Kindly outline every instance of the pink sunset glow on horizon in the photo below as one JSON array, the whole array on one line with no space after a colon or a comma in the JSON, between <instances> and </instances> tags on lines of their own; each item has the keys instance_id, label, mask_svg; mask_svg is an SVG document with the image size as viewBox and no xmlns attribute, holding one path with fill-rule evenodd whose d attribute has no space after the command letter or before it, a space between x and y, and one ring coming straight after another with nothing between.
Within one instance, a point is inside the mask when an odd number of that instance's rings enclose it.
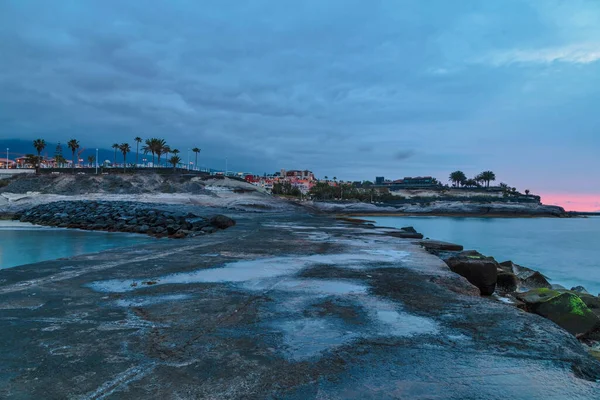
<instances>
[{"instance_id":1,"label":"pink sunset glow on horizon","mask_svg":"<svg viewBox=\"0 0 600 400\"><path fill-rule=\"evenodd\" d=\"M541 194L543 204L556 205L561 206L567 211L600 212L600 195L588 194L576 194L554 193Z\"/></svg>"}]
</instances>

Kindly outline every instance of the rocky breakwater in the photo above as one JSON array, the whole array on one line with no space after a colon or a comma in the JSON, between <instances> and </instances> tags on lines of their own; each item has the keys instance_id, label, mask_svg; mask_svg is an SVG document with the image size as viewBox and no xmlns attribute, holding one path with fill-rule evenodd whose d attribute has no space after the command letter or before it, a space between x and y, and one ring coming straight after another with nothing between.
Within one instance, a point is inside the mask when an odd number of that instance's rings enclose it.
<instances>
[{"instance_id":1,"label":"rocky breakwater","mask_svg":"<svg viewBox=\"0 0 600 400\"><path fill-rule=\"evenodd\" d=\"M60 201L36 206L13 217L18 220L39 225L90 230L136 233L145 234L158 237L183 238L193 236L209 234L235 225L235 221L223 215L216 215L208 217L199 216L191 213L174 212L162 210L154 205L132 202L86 201Z\"/></svg>"},{"instance_id":2,"label":"rocky breakwater","mask_svg":"<svg viewBox=\"0 0 600 400\"><path fill-rule=\"evenodd\" d=\"M569 290L559 285L551 285L547 278L539 272L509 261L499 263L492 257L488 257L476 251L450 251L449 245L441 248L425 248L435 253L443 259L451 270L466 278L470 283L479 288L481 295L489 296L495 294L507 299L512 304L528 312L535 313L552 321L573 335L585 341L594 341L595 346L599 346L600 336L600 298L590 294L581 287L575 287Z\"/></svg>"}]
</instances>

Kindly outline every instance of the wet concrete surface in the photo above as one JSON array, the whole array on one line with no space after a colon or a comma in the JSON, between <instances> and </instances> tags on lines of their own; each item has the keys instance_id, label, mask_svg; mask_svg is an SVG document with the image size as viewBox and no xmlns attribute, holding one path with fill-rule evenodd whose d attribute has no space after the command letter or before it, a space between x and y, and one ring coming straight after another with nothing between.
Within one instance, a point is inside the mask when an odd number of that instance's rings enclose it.
<instances>
[{"instance_id":1,"label":"wet concrete surface","mask_svg":"<svg viewBox=\"0 0 600 400\"><path fill-rule=\"evenodd\" d=\"M472 295L478 292L462 278L450 272L443 262L411 241L386 235L386 231L346 225L331 218L297 214L229 214L239 222L235 227L211 236L177 241L160 241L147 246L121 249L0 271L0 397L17 399L186 398L251 398L474 399L600 399L600 364L587 354L576 339L549 321L493 300Z\"/></svg>"}]
</instances>

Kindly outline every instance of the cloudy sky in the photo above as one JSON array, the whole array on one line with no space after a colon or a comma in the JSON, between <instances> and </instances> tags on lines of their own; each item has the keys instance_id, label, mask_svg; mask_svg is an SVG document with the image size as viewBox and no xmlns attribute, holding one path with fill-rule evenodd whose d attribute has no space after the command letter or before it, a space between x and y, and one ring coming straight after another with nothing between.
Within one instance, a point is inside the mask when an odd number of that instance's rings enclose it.
<instances>
[{"instance_id":1,"label":"cloudy sky","mask_svg":"<svg viewBox=\"0 0 600 400\"><path fill-rule=\"evenodd\" d=\"M575 208L600 208L600 2L593 0L292 0L169 0L62 0L58 1L0 0L0 139L44 137L48 142L78 138L84 147L108 147L114 142L132 141L133 137L164 137L174 148L202 147L201 164L223 169L227 157L231 169L262 173L281 169L309 168L318 174L350 180L427 175L446 180L449 172L461 168L468 176L491 168L503 182L544 195L545 199Z\"/></svg>"}]
</instances>

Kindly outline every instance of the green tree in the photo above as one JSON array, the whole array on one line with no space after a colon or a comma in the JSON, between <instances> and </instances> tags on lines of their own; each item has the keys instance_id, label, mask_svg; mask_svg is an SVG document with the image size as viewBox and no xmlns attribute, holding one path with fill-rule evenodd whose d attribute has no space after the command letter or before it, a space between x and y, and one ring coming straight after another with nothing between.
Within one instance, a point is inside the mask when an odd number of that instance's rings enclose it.
<instances>
[{"instance_id":1,"label":"green tree","mask_svg":"<svg viewBox=\"0 0 600 400\"><path fill-rule=\"evenodd\" d=\"M89 166L92 167L94 166L95 160L95 156L93 155L89 155L87 158Z\"/></svg>"},{"instance_id":2,"label":"green tree","mask_svg":"<svg viewBox=\"0 0 600 400\"><path fill-rule=\"evenodd\" d=\"M197 170L198 168L198 156L201 151L201 149L197 147L195 147L191 150L195 153L195 163L194 165Z\"/></svg>"},{"instance_id":3,"label":"green tree","mask_svg":"<svg viewBox=\"0 0 600 400\"><path fill-rule=\"evenodd\" d=\"M181 161L180 157L176 155L174 155L169 159L169 163L171 163L173 167L174 173L176 170L177 166Z\"/></svg>"},{"instance_id":4,"label":"green tree","mask_svg":"<svg viewBox=\"0 0 600 400\"><path fill-rule=\"evenodd\" d=\"M134 141L136 142L136 168L138 167L139 163L139 148L141 141L142 143L142 138L138 137L135 137Z\"/></svg>"},{"instance_id":5,"label":"green tree","mask_svg":"<svg viewBox=\"0 0 600 400\"><path fill-rule=\"evenodd\" d=\"M46 144L45 140L41 139L37 139L33 141L33 145L37 152L37 163L35 166L36 170L36 174L39 174L39 169L40 171L42 157L41 156L41 152L45 149L46 145Z\"/></svg>"},{"instance_id":6,"label":"green tree","mask_svg":"<svg viewBox=\"0 0 600 400\"><path fill-rule=\"evenodd\" d=\"M526 188L525 193L528 197L530 195L530 191L531 190L527 189Z\"/></svg>"},{"instance_id":7,"label":"green tree","mask_svg":"<svg viewBox=\"0 0 600 400\"><path fill-rule=\"evenodd\" d=\"M466 175L462 171L458 170L459 171L452 172L449 177L449 181L450 181L456 186L460 186L464 184L464 183L467 179Z\"/></svg>"},{"instance_id":8,"label":"green tree","mask_svg":"<svg viewBox=\"0 0 600 400\"><path fill-rule=\"evenodd\" d=\"M121 143L123 144L119 145L119 149L122 153L124 158L124 165L123 163L124 172L126 172L126 168L127 162L126 157L127 159L127 155L131 150L131 148L129 144L127 143Z\"/></svg>"},{"instance_id":9,"label":"green tree","mask_svg":"<svg viewBox=\"0 0 600 400\"><path fill-rule=\"evenodd\" d=\"M77 151L80 147L79 141L75 139L72 139L67 143L67 147L71 150L72 154L72 170L74 174L75 172L75 166L76 164L75 155Z\"/></svg>"},{"instance_id":10,"label":"green tree","mask_svg":"<svg viewBox=\"0 0 600 400\"><path fill-rule=\"evenodd\" d=\"M116 167L117 163L117 151L120 149L120 145L118 143L114 143L112 146L112 147L114 150L114 160L113 167Z\"/></svg>"}]
</instances>

